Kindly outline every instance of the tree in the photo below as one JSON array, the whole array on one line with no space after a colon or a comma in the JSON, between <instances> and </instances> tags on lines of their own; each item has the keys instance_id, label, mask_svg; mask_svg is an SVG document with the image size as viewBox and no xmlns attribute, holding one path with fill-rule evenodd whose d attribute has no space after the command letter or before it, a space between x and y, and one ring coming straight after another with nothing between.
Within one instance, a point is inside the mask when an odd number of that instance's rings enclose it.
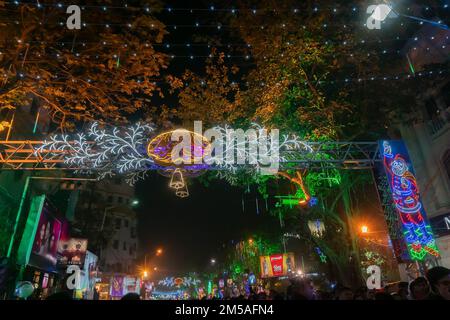
<instances>
[{"instance_id":1,"label":"tree","mask_svg":"<svg viewBox=\"0 0 450 320\"><path fill-rule=\"evenodd\" d=\"M238 73L239 69L235 66L228 67L224 60L224 54L213 49L210 58L207 59L205 65L205 75L199 75L188 69L184 73L181 77L175 77L169 76L168 79L171 84L172 93L178 93L179 105L175 112L175 116L184 123L192 123L196 120L202 120L204 124L215 125L227 123L233 123L239 120L246 119L250 114L246 113L246 109L240 102L240 92L239 85L233 82L230 78Z\"/></svg>"},{"instance_id":2,"label":"tree","mask_svg":"<svg viewBox=\"0 0 450 320\"><path fill-rule=\"evenodd\" d=\"M254 236L247 240L242 240L235 245L228 248L225 260L225 264L228 268L229 273L234 276L239 276L245 273L252 272L256 274L260 273L260 256L282 253L281 243L280 241L267 234L259 234Z\"/></svg>"},{"instance_id":3,"label":"tree","mask_svg":"<svg viewBox=\"0 0 450 320\"><path fill-rule=\"evenodd\" d=\"M162 94L159 85L162 70L168 66L168 56L155 50L155 43L161 43L167 32L164 25L153 16L160 7L158 1L145 1L152 9L151 13L138 8L133 8L133 4L141 6L141 1L132 1L129 8L109 8L106 15L103 8L105 1L96 1L81 9L82 26L80 30L69 30L66 26L66 21L69 16L65 10L71 1L63 1L61 6L51 3L22 3L17 5L0 1L0 23L2 30L0 37L0 110L14 110L32 99L38 100L44 109L48 109L54 122L58 123L61 129L72 126L76 121L89 121L93 120L123 122L133 113L150 107L151 97L156 93Z\"/></svg>"}]
</instances>

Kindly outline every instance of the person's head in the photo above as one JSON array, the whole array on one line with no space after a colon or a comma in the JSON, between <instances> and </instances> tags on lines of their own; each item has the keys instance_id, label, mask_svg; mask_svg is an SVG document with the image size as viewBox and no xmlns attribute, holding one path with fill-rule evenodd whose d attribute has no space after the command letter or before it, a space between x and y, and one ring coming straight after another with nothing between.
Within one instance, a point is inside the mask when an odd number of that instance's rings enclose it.
<instances>
[{"instance_id":1,"label":"person's head","mask_svg":"<svg viewBox=\"0 0 450 320\"><path fill-rule=\"evenodd\" d=\"M450 269L443 267L439 266L431 269L427 272L427 278L429 282L432 292L441 297L446 300L450 300Z\"/></svg>"},{"instance_id":2,"label":"person's head","mask_svg":"<svg viewBox=\"0 0 450 320\"><path fill-rule=\"evenodd\" d=\"M59 293L55 293L47 297L46 300L73 300L73 299L70 293L66 292L57 292Z\"/></svg>"},{"instance_id":3,"label":"person's head","mask_svg":"<svg viewBox=\"0 0 450 320\"><path fill-rule=\"evenodd\" d=\"M375 298L376 290L372 289L373 290L368 290L366 296L368 301L369 300L375 300Z\"/></svg>"},{"instance_id":4,"label":"person's head","mask_svg":"<svg viewBox=\"0 0 450 320\"><path fill-rule=\"evenodd\" d=\"M354 300L366 300L367 298L367 291L368 291L367 287L361 287L357 289L354 295Z\"/></svg>"},{"instance_id":5,"label":"person's head","mask_svg":"<svg viewBox=\"0 0 450 320\"><path fill-rule=\"evenodd\" d=\"M347 287L342 287L337 290L336 295L337 300L353 300L353 293L351 289Z\"/></svg>"},{"instance_id":6,"label":"person's head","mask_svg":"<svg viewBox=\"0 0 450 320\"><path fill-rule=\"evenodd\" d=\"M296 280L292 285L292 289L293 299L295 300L299 300L303 299L312 300L314 299L314 288L311 280L307 279L302 279L300 280Z\"/></svg>"},{"instance_id":7,"label":"person's head","mask_svg":"<svg viewBox=\"0 0 450 320\"><path fill-rule=\"evenodd\" d=\"M375 295L375 300L395 300L395 298L390 294L386 292L376 292Z\"/></svg>"},{"instance_id":8,"label":"person's head","mask_svg":"<svg viewBox=\"0 0 450 320\"><path fill-rule=\"evenodd\" d=\"M121 300L140 300L140 296L136 293L128 293L122 297Z\"/></svg>"},{"instance_id":9,"label":"person's head","mask_svg":"<svg viewBox=\"0 0 450 320\"><path fill-rule=\"evenodd\" d=\"M409 284L409 290L411 294L412 299L417 300L424 300L429 296L430 292L430 287L425 277L418 277Z\"/></svg>"},{"instance_id":10,"label":"person's head","mask_svg":"<svg viewBox=\"0 0 450 320\"><path fill-rule=\"evenodd\" d=\"M398 289L397 294L403 299L407 299L408 293L408 282L400 282L398 285Z\"/></svg>"}]
</instances>

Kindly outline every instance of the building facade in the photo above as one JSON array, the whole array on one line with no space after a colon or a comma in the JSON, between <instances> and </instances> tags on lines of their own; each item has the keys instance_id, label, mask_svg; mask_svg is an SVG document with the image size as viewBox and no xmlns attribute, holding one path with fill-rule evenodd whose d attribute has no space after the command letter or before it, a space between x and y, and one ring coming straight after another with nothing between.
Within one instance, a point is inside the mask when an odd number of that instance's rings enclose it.
<instances>
[{"instance_id":1,"label":"building facade","mask_svg":"<svg viewBox=\"0 0 450 320\"><path fill-rule=\"evenodd\" d=\"M121 178L114 178L112 179L107 179L94 183L81 193L79 197L75 220L79 222L77 225L81 232L85 234L91 243L96 249L99 254L99 263L100 269L104 272L114 272L118 273L131 274L135 273L138 246L137 233L137 215L133 210L134 192L134 188L125 183ZM86 223L91 225L85 226Z\"/></svg>"},{"instance_id":2,"label":"building facade","mask_svg":"<svg viewBox=\"0 0 450 320\"><path fill-rule=\"evenodd\" d=\"M450 79L424 90L419 94L414 123L400 126L401 135L407 146L416 172L423 203L436 238L441 257L438 261L441 266L450 267Z\"/></svg>"}]
</instances>

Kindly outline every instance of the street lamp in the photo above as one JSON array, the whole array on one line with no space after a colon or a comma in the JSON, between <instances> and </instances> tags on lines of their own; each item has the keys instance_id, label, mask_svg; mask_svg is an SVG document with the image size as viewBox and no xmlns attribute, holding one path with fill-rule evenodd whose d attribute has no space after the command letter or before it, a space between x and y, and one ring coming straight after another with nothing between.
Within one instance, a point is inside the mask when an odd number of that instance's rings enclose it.
<instances>
[{"instance_id":1,"label":"street lamp","mask_svg":"<svg viewBox=\"0 0 450 320\"><path fill-rule=\"evenodd\" d=\"M216 259L212 258L210 261L213 266L216 262Z\"/></svg>"},{"instance_id":2,"label":"street lamp","mask_svg":"<svg viewBox=\"0 0 450 320\"><path fill-rule=\"evenodd\" d=\"M367 225L362 225L361 228L361 233L366 234L369 232L369 229Z\"/></svg>"},{"instance_id":3,"label":"street lamp","mask_svg":"<svg viewBox=\"0 0 450 320\"><path fill-rule=\"evenodd\" d=\"M156 255L158 256L162 255L163 251L163 249L159 248L156 250Z\"/></svg>"},{"instance_id":4,"label":"street lamp","mask_svg":"<svg viewBox=\"0 0 450 320\"><path fill-rule=\"evenodd\" d=\"M132 207L133 206L134 207L138 205L139 205L139 200L135 199L131 202Z\"/></svg>"},{"instance_id":5,"label":"street lamp","mask_svg":"<svg viewBox=\"0 0 450 320\"><path fill-rule=\"evenodd\" d=\"M148 272L145 270L143 273L144 278L147 278L148 276Z\"/></svg>"}]
</instances>

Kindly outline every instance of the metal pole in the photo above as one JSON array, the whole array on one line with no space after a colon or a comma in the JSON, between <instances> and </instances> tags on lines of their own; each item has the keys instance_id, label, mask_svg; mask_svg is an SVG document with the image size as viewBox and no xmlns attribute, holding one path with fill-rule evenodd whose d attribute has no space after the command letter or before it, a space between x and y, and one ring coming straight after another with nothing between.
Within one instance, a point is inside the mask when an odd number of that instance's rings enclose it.
<instances>
[{"instance_id":1,"label":"metal pole","mask_svg":"<svg viewBox=\"0 0 450 320\"><path fill-rule=\"evenodd\" d=\"M106 209L105 207L103 218L101 227L100 231L103 231L105 221L106 217L106 216L108 209L110 209L108 206Z\"/></svg>"}]
</instances>

